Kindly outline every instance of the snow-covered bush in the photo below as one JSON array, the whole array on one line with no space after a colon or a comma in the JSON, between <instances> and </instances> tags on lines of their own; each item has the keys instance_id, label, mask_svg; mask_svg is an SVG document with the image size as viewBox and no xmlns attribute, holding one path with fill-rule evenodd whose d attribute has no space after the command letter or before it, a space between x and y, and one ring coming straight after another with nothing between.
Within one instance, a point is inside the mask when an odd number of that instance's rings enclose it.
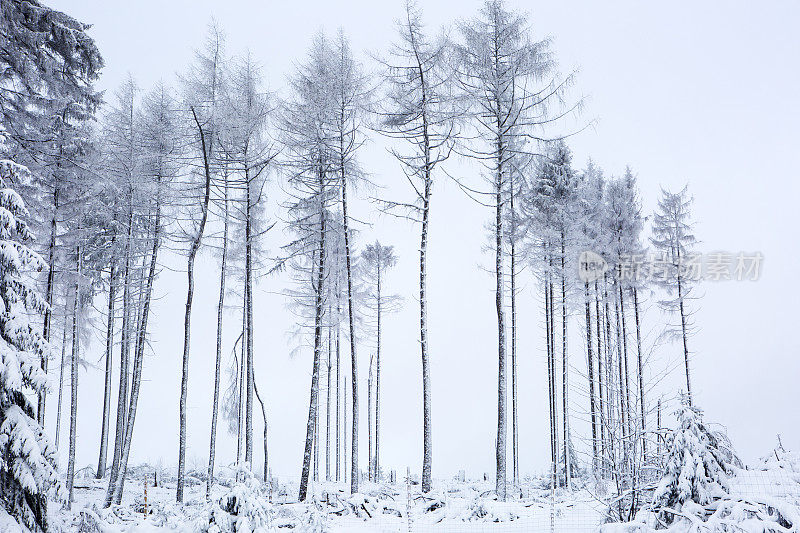
<instances>
[{"instance_id":1,"label":"snow-covered bush","mask_svg":"<svg viewBox=\"0 0 800 533\"><path fill-rule=\"evenodd\" d=\"M800 473L800 453L785 450L779 439L778 445L771 453L766 456L761 458L760 462L766 470L782 470L787 472Z\"/></svg>"},{"instance_id":2,"label":"snow-covered bush","mask_svg":"<svg viewBox=\"0 0 800 533\"><path fill-rule=\"evenodd\" d=\"M263 492L260 483L248 468L240 468L237 477L240 481L234 484L218 501L214 503L204 523L198 524L198 528L202 531L210 533L256 533L268 531L270 520L270 507L266 496Z\"/></svg>"},{"instance_id":3,"label":"snow-covered bush","mask_svg":"<svg viewBox=\"0 0 800 533\"><path fill-rule=\"evenodd\" d=\"M0 499L8 514L28 529L38 531L46 529L46 495L51 488L60 486L56 465L56 450L35 417L34 409L29 398L47 387L47 377L41 366L41 360L49 351L48 345L30 319L45 311L46 303L40 298L27 274L44 268L44 261L25 244L33 238L24 219L28 213L20 196L8 185L18 184L29 176L27 168L8 160L0 160Z\"/></svg>"},{"instance_id":4,"label":"snow-covered bush","mask_svg":"<svg viewBox=\"0 0 800 533\"><path fill-rule=\"evenodd\" d=\"M684 403L677 412L679 425L668 437L668 453L664 474L654 494L654 506L658 511L660 522L671 524L675 517L674 512L681 512L685 505L693 505L705 506L729 493L729 478L731 467L728 461L732 454L728 448L727 443L723 443L716 432L710 430L703 421L701 410Z\"/></svg>"}]
</instances>

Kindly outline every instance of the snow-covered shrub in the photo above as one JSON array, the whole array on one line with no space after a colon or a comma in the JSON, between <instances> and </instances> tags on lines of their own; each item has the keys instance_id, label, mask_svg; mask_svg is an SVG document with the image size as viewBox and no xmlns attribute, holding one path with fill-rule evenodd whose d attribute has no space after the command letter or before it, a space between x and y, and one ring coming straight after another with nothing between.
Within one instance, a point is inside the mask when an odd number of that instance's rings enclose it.
<instances>
[{"instance_id":1,"label":"snow-covered shrub","mask_svg":"<svg viewBox=\"0 0 800 533\"><path fill-rule=\"evenodd\" d=\"M39 364L50 348L39 332L39 325L31 324L30 319L44 312L47 304L41 299L27 274L42 270L45 262L25 244L33 238L24 219L28 213L20 196L7 185L21 183L29 174L26 168L8 160L1 160L0 165L0 263L0 501L9 514L22 525L33 531L46 530L46 493L53 487L60 488L60 483L56 468L56 450L35 417L34 409L29 398L47 387L47 376Z\"/></svg>"},{"instance_id":2,"label":"snow-covered shrub","mask_svg":"<svg viewBox=\"0 0 800 533\"><path fill-rule=\"evenodd\" d=\"M722 448L723 443L716 432L711 431L703 421L701 410L684 403L677 412L679 425L668 437L668 453L664 474L654 494L654 506L659 512L659 518L663 523L670 524L676 515L669 510L680 512L687 504L705 506L729 493L729 477L732 468L728 462L729 453Z\"/></svg>"},{"instance_id":3,"label":"snow-covered shrub","mask_svg":"<svg viewBox=\"0 0 800 533\"><path fill-rule=\"evenodd\" d=\"M781 470L794 473L800 473L800 453L785 450L783 446L779 441L778 445L771 453L766 456L761 458L760 461L764 468L768 470Z\"/></svg>"},{"instance_id":4,"label":"snow-covered shrub","mask_svg":"<svg viewBox=\"0 0 800 533\"><path fill-rule=\"evenodd\" d=\"M270 507L266 496L263 492L260 483L248 468L240 468L237 477L240 481L236 483L220 498L213 505L208 516L203 524L197 524L201 531L212 533L256 533L268 531L270 520Z\"/></svg>"},{"instance_id":5,"label":"snow-covered shrub","mask_svg":"<svg viewBox=\"0 0 800 533\"><path fill-rule=\"evenodd\" d=\"M509 522L520 518L518 506L517 502L504 502L487 499L478 499L475 503L468 520L473 521L498 522Z\"/></svg>"}]
</instances>

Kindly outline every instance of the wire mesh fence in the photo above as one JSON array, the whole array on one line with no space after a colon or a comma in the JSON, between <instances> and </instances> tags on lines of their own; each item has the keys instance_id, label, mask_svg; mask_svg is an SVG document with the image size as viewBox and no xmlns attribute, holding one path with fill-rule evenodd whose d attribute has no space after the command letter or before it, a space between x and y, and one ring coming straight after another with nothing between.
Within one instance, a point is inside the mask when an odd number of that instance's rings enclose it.
<instances>
[{"instance_id":1,"label":"wire mesh fence","mask_svg":"<svg viewBox=\"0 0 800 533\"><path fill-rule=\"evenodd\" d=\"M593 491L596 486L567 491L559 490L553 491L534 480L512 488L505 503L491 497L490 483L484 481L443 483L428 494L423 494L417 484L401 480L394 484L382 484L383 495L375 499L365 498L360 510L328 514L321 529L325 531L346 532L410 532L474 533L517 532L586 533L599 531L606 521L610 494L603 498ZM782 528L765 530L800 532L800 472L782 469L759 470L737 469L730 478L728 495L706 506L692 507L698 515L684 518L694 523L697 531L722 531L719 525L741 524L751 528L753 523L774 525ZM644 523L631 526L631 531L652 531L659 525L655 513L645 513Z\"/></svg>"},{"instance_id":2,"label":"wire mesh fence","mask_svg":"<svg viewBox=\"0 0 800 533\"><path fill-rule=\"evenodd\" d=\"M603 520L605 504L587 490L553 491L534 479L510 487L506 501L499 501L492 496L493 482L485 480L476 481L460 480L437 483L431 493L423 494L419 485L407 476L393 484L369 484L364 486L365 492L375 498L365 497L363 502L346 499L349 505L340 512L328 513L324 526L326 531L415 532L485 532L548 531L555 533L570 532L580 533L597 531Z\"/></svg>"},{"instance_id":3,"label":"wire mesh fence","mask_svg":"<svg viewBox=\"0 0 800 533\"><path fill-rule=\"evenodd\" d=\"M357 494L351 495L347 481L312 481L308 501L298 502L298 484L294 478L273 478L269 484L248 489L229 478L220 479L210 500L205 498L205 484L198 482L187 484L187 504L182 506L174 505L175 483L170 476L153 476L152 468L135 470L129 480L124 505L103 511L96 505L105 495L105 483L86 474L76 487L77 497L76 508L87 505L79 521L96 524L95 530L117 530L102 527L132 527L145 519L150 526L166 527L178 523L208 525L209 513L217 505L228 508L233 497L237 507L246 510L248 520L261 521L267 531L398 532L442 532L446 533L515 532L587 533L599 531L607 520L618 521L632 520L640 508L638 524L608 526L609 531L651 533L667 523L652 506L654 490L658 483L640 486L638 503L622 515L617 508L618 501L633 501L617 491L611 479L584 475L576 479L572 489L550 488L548 477L528 478L517 484L509 484L506 501L498 501L494 494L494 483L490 475L478 480L465 480L463 474L454 479L434 481L433 491L424 494L414 475L394 476L377 484L363 479ZM727 480L727 491L699 505L693 504L668 510L669 520L687 521L697 533L729 531L775 531L800 533L800 462L775 458L775 462L761 463L760 469L734 469ZM260 509L260 514L252 515L254 509Z\"/></svg>"}]
</instances>

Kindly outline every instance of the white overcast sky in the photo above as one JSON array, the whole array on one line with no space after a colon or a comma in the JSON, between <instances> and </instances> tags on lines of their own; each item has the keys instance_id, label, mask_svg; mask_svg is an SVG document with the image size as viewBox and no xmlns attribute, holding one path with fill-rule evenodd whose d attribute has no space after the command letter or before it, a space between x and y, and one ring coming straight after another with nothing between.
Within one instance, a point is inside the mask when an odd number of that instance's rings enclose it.
<instances>
[{"instance_id":1,"label":"white overcast sky","mask_svg":"<svg viewBox=\"0 0 800 533\"><path fill-rule=\"evenodd\" d=\"M661 186L677 190L688 182L695 199L696 231L702 251L761 252L765 257L760 281L704 284L695 319L698 330L691 342L696 400L710 421L723 423L746 462L768 453L780 432L785 446L800 451L800 343L797 331L798 272L797 205L800 188L795 157L800 141L800 75L798 71L800 2L523 2L509 3L529 12L534 38L552 37L562 71L580 69L574 94L588 96L581 121L597 119L596 127L570 140L577 168L590 156L611 176L630 164L638 175L645 215L651 214ZM129 71L145 89L161 78L171 84L203 40L212 14L226 31L231 54L249 48L263 66L269 88L281 91L294 63L305 54L315 31L344 29L362 59L366 51L383 52L395 35L393 21L402 14L402 1L136 0L50 0L50 4L89 24L107 64L99 85L110 96ZM493 473L496 426L496 321L484 226L490 212L470 201L442 176L435 188L430 239L429 302L433 392L434 476L448 476L464 467L470 474ZM383 392L382 464L388 468L419 470L421 459L421 391L416 292L418 228L377 215L363 202L356 204L356 216L375 224L362 230L361 243L379 239L396 247L401 259L388 284L406 298L404 311L386 320ZM271 417L271 466L278 475L298 476L301 463L311 365L310 351L289 358L291 316L278 292L286 286L284 277L260 280L256 300L256 375ZM150 321L154 353L147 358L131 461L177 462L178 406L185 274L165 270L156 287L159 298ZM534 283L523 274L520 301L520 460L523 474L545 468L549 451L541 308ZM198 271L189 384L188 463L202 466L207 458L214 353L216 262L206 253ZM96 464L102 394L102 372L93 368L80 375L78 465ZM363 164L394 198L408 191L396 163L378 143L364 147ZM479 0L422 2L429 30L477 14ZM577 318L572 324L573 382L578 383L585 359ZM651 297L643 320L647 343L653 342L662 321ZM680 362L679 344L660 350L652 365L659 368ZM227 315L226 359L240 323L238 312ZM677 371L652 392L672 396L682 377ZM231 461L236 447L229 436L220 433L222 463ZM476 166L458 165L453 168L475 184L479 179ZM585 418L586 399L576 392L572 399L576 417ZM366 466L366 426L362 423L361 463ZM103 347L96 342L88 359L99 361ZM256 457L261 458L260 422L256 428ZM369 347L360 351L364 379Z\"/></svg>"}]
</instances>

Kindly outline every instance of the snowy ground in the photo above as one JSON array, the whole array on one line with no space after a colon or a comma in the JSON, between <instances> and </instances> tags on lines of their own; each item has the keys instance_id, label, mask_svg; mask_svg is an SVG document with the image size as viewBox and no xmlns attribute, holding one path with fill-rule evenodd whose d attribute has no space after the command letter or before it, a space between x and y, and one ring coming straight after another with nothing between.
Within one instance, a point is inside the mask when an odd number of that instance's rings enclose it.
<instances>
[{"instance_id":1,"label":"snowy ground","mask_svg":"<svg viewBox=\"0 0 800 533\"><path fill-rule=\"evenodd\" d=\"M72 511L66 511L57 503L50 505L52 531L148 532L155 531L250 531L260 524L264 531L394 532L403 531L448 531L461 532L540 531L549 530L552 519L556 531L593 532L602 521L604 505L584 489L571 492L569 498L560 490L553 501L549 490L543 488L540 480L526 480L510 494L507 502L498 502L492 497L493 482L477 481L452 481L435 483L433 492L423 496L417 484L395 483L363 483L361 494L350 495L345 483L316 483L313 488L313 503L297 503L297 483L280 484L272 492L264 491L254 482L249 490L225 480L215 487L209 501L205 497L205 485L194 477L187 488L184 506L175 504L175 483L169 482L153 487L150 475L147 489L147 513L145 517L143 477L139 475L127 483L122 505L107 509L101 509L107 482L87 477L77 481ZM249 513L239 513L258 517L236 527L233 522L216 529L209 522L221 523L232 515L221 510L232 491L237 491Z\"/></svg>"},{"instance_id":2,"label":"snowy ground","mask_svg":"<svg viewBox=\"0 0 800 533\"><path fill-rule=\"evenodd\" d=\"M209 532L284 531L383 532L415 531L478 532L527 531L592 532L600 530L607 504L597 497L597 485L568 492L560 490L553 496L542 479L528 479L511 491L507 502L497 502L492 495L493 483L488 481L438 481L431 492L423 497L417 484L395 483L363 483L361 493L350 496L345 483L317 483L313 485L313 503L297 503L297 483L278 483L270 490L254 479L238 484L233 482L233 473L223 471L210 499L205 499L205 483L189 475L184 506L175 504L175 481L169 480L154 488L152 470L140 466L126 484L123 505L102 509L107 482L88 476L79 478L76 484L76 499L70 512L54 501L50 508L51 531L124 532ZM669 529L677 533L692 531L800 532L800 460L765 460L757 469L739 469L731 480L731 497L706 516ZM604 532L650 532L654 524L644 516L635 522L602 526ZM147 476L147 515L145 511L145 472ZM779 512L784 522L776 521ZM0 533L5 531L0 520Z\"/></svg>"},{"instance_id":3,"label":"snowy ground","mask_svg":"<svg viewBox=\"0 0 800 533\"><path fill-rule=\"evenodd\" d=\"M703 533L730 532L753 533L800 533L800 455L776 450L755 467L744 469L735 468L730 480L730 491L727 496L705 507L685 505L680 519L669 528L669 533ZM602 527L602 533L655 533L655 519L650 513L640 513L636 521L626 524L607 524Z\"/></svg>"}]
</instances>

